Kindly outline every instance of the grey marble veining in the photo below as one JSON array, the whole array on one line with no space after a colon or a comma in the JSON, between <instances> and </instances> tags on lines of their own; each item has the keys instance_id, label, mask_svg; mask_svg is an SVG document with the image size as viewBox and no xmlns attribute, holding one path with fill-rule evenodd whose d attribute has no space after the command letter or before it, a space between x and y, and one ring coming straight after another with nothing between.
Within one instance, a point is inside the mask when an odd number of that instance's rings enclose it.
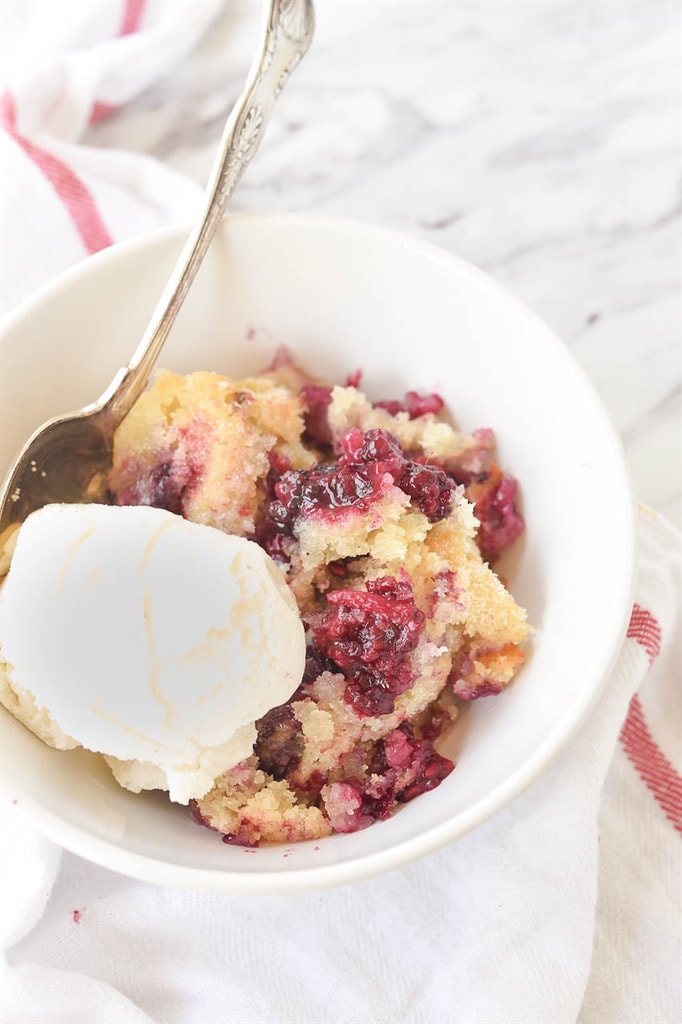
<instances>
[{"instance_id":1,"label":"grey marble veining","mask_svg":"<svg viewBox=\"0 0 682 1024\"><path fill-rule=\"evenodd\" d=\"M680 110L680 13L674 0L317 0L317 34L313 47L282 96L265 142L235 196L235 210L307 210L373 221L429 240L481 266L536 310L562 338L592 380L623 441L636 495L682 527L682 310L680 292L682 217ZM89 133L91 144L147 151L203 184L227 113L243 84L256 38L260 5L249 0L225 0L221 14L195 54L176 73Z\"/></svg>"}]
</instances>

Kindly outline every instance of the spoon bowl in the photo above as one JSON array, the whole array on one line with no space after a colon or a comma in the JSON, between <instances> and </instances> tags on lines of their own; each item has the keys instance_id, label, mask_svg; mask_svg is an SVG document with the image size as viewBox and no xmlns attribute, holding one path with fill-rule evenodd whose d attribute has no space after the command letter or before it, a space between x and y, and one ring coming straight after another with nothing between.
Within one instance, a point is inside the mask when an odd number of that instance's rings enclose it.
<instances>
[{"instance_id":1,"label":"spoon bowl","mask_svg":"<svg viewBox=\"0 0 682 1024\"><path fill-rule=\"evenodd\" d=\"M110 424L98 408L91 412L86 408L80 412L50 419L34 433L19 454L3 486L2 503L0 510L0 549L4 541L32 512L51 502L66 503L104 500L104 480L111 462L112 440L115 424Z\"/></svg>"}]
</instances>

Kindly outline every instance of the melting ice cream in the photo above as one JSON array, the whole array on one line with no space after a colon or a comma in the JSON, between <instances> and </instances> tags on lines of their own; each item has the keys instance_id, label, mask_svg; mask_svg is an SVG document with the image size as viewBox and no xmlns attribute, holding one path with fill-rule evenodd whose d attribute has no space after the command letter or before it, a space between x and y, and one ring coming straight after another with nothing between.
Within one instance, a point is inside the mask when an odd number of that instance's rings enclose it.
<instances>
[{"instance_id":1,"label":"melting ice cream","mask_svg":"<svg viewBox=\"0 0 682 1024\"><path fill-rule=\"evenodd\" d=\"M273 561L256 543L192 522L158 508L91 505L50 505L32 514L21 528L8 575L0 591L0 700L44 741L61 748L80 746L104 754L118 781L131 790L168 788L171 799L182 803L208 792L216 776L249 755L256 737L255 722L270 709L288 700L302 679L305 657L304 631L296 604Z\"/></svg>"}]
</instances>

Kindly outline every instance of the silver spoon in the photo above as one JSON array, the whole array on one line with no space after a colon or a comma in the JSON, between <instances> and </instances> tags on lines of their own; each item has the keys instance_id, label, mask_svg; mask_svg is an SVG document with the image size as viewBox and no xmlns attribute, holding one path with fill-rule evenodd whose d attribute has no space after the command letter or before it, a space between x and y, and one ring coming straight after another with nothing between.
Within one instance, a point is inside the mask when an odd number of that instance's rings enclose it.
<instances>
[{"instance_id":1,"label":"silver spoon","mask_svg":"<svg viewBox=\"0 0 682 1024\"><path fill-rule=\"evenodd\" d=\"M51 502L68 503L105 500L107 472L111 466L113 433L145 388L156 361L224 213L225 207L262 139L265 126L288 77L309 48L314 30L313 0L267 0L259 46L243 92L227 122L211 174L202 211L186 243L143 336L129 363L119 370L101 398L78 411L49 420L33 434L18 455L0 490L0 556L4 542L31 512Z\"/></svg>"}]
</instances>

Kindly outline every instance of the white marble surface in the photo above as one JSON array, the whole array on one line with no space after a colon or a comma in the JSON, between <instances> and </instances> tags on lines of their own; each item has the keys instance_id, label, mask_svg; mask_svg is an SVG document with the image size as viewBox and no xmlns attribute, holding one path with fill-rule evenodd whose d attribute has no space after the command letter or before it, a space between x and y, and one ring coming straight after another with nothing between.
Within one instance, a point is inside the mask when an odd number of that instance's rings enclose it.
<instances>
[{"instance_id":1,"label":"white marble surface","mask_svg":"<svg viewBox=\"0 0 682 1024\"><path fill-rule=\"evenodd\" d=\"M285 90L265 141L233 201L234 210L304 210L370 220L427 239L481 266L535 309L564 340L595 385L622 438L636 495L682 527L680 232L680 152L679 11L675 0L317 0L317 31L313 47ZM256 39L260 6L257 0L225 0L221 13L193 56L179 70L87 134L89 144L144 151L203 183L226 116L243 83Z\"/></svg>"}]
</instances>

